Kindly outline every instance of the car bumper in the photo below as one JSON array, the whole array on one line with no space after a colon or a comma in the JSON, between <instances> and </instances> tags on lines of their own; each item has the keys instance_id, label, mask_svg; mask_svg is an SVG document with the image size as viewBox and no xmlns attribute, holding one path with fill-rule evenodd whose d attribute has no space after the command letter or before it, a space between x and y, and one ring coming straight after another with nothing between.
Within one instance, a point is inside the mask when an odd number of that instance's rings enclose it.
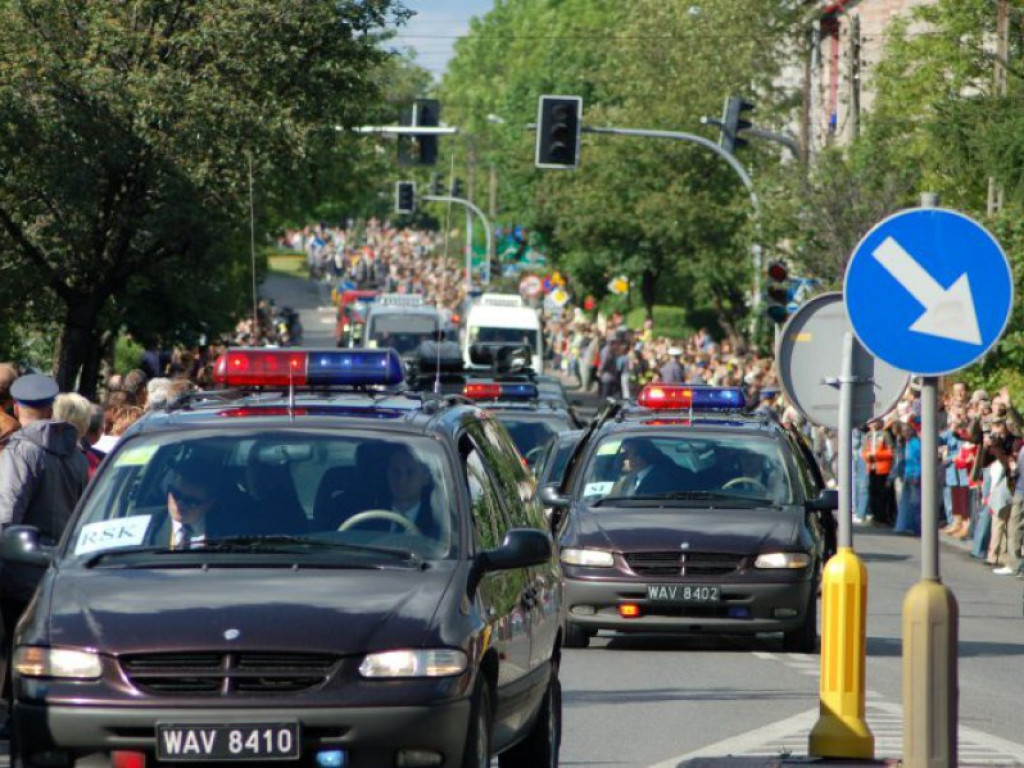
<instances>
[{"instance_id":1,"label":"car bumper","mask_svg":"<svg viewBox=\"0 0 1024 768\"><path fill-rule=\"evenodd\" d=\"M803 623L811 599L816 597L816 583L811 579L778 583L740 583L702 582L720 587L721 601L710 604L686 603L655 603L648 599L647 587L661 582L591 580L566 578L562 588L567 620L588 630L613 630L623 632L682 632L705 631L710 633L733 634L771 633L792 631ZM638 606L639 616L624 618L618 610L624 603Z\"/></svg>"},{"instance_id":2,"label":"car bumper","mask_svg":"<svg viewBox=\"0 0 1024 768\"><path fill-rule=\"evenodd\" d=\"M16 701L14 708L16 737L40 763L57 766L70 764L72 758L91 753L108 753L115 750L145 752L148 762L155 761L156 723L214 723L218 724L296 721L300 724L301 756L298 761L276 761L277 766L315 766L314 755L323 750L346 750L346 768L393 768L400 750L425 750L443 754L443 766L460 765L470 716L471 703L469 698L425 706L393 707L290 709L208 709L163 707L131 708L88 706L47 706Z\"/></svg>"}]
</instances>

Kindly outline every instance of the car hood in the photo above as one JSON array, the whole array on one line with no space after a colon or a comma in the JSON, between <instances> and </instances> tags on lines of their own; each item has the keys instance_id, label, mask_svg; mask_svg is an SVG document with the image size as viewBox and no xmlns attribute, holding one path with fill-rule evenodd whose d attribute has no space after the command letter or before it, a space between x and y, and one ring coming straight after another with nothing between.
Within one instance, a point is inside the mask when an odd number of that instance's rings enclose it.
<instances>
[{"instance_id":1,"label":"car hood","mask_svg":"<svg viewBox=\"0 0 1024 768\"><path fill-rule=\"evenodd\" d=\"M302 649L312 653L352 654L395 647L417 647L428 637L441 601L450 598L449 586L455 572L453 567L436 567L428 570L250 569L99 569L69 573L50 572L49 642L55 646L98 647L115 654L164 649L170 651L252 649L269 651Z\"/></svg>"},{"instance_id":2,"label":"car hood","mask_svg":"<svg viewBox=\"0 0 1024 768\"><path fill-rule=\"evenodd\" d=\"M768 550L792 548L800 542L799 531L803 510L796 508L750 509L638 508L619 509L602 507L592 510L583 507L579 512L576 543L570 545L627 552L676 550L683 546L692 551L708 551L746 554Z\"/></svg>"}]
</instances>

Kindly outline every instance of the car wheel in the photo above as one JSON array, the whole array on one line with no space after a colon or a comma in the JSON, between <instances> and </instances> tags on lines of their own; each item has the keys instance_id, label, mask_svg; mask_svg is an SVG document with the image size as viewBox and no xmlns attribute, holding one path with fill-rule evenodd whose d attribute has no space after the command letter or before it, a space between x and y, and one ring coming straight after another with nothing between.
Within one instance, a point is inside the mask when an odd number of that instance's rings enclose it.
<instances>
[{"instance_id":1,"label":"car wheel","mask_svg":"<svg viewBox=\"0 0 1024 768\"><path fill-rule=\"evenodd\" d=\"M803 623L796 629L783 634L783 649L788 652L810 654L817 652L817 610L818 602L815 594L812 590Z\"/></svg>"},{"instance_id":2,"label":"car wheel","mask_svg":"<svg viewBox=\"0 0 1024 768\"><path fill-rule=\"evenodd\" d=\"M567 620L564 625L563 641L562 645L566 648L586 648L589 644L591 635L587 630L580 626Z\"/></svg>"},{"instance_id":3,"label":"car wheel","mask_svg":"<svg viewBox=\"0 0 1024 768\"><path fill-rule=\"evenodd\" d=\"M489 768L491 760L491 713L490 692L486 681L481 679L474 694L466 743L463 755L462 768Z\"/></svg>"},{"instance_id":4,"label":"car wheel","mask_svg":"<svg viewBox=\"0 0 1024 768\"><path fill-rule=\"evenodd\" d=\"M562 709L561 688L556 668L554 668L549 684L532 729L526 739L499 756L499 768L557 768L562 726Z\"/></svg>"}]
</instances>

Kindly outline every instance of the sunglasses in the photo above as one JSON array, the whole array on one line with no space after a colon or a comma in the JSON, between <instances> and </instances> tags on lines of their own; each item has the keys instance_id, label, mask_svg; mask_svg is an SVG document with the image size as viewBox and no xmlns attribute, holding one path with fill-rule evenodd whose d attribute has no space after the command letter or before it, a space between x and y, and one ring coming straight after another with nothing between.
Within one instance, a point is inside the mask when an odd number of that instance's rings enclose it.
<instances>
[{"instance_id":1,"label":"sunglasses","mask_svg":"<svg viewBox=\"0 0 1024 768\"><path fill-rule=\"evenodd\" d=\"M178 488L172 486L167 490L174 498L177 504L184 507L193 508L205 505L210 502L208 498L189 494Z\"/></svg>"}]
</instances>

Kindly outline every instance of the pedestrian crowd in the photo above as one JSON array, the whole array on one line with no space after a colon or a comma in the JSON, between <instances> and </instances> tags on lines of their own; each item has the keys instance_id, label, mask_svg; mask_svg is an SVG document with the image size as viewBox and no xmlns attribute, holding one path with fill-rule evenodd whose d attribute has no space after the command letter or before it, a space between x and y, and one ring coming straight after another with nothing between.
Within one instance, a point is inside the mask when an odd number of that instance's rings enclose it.
<instances>
[{"instance_id":1,"label":"pedestrian crowd","mask_svg":"<svg viewBox=\"0 0 1024 768\"><path fill-rule=\"evenodd\" d=\"M387 222L372 218L365 222L350 221L344 226L333 227L323 224L286 231L277 242L280 247L305 252L310 277L351 289L369 289L387 293L422 294L428 303L455 313L459 312L466 298L465 270L462 258L444 258L444 249L437 235L427 231L410 228L398 228Z\"/></svg>"},{"instance_id":2,"label":"pedestrian crowd","mask_svg":"<svg viewBox=\"0 0 1024 768\"><path fill-rule=\"evenodd\" d=\"M1024 578L1021 553L1024 517L1024 423L1006 388L993 396L983 389L970 393L964 381L950 382L939 411L939 495L944 535L969 543L971 557L991 567L996 575ZM919 535L921 531L920 511L921 467L920 414L917 388L912 385L894 413L885 420L873 420L865 431L856 434L855 493L855 522L891 524L898 533Z\"/></svg>"}]
</instances>

